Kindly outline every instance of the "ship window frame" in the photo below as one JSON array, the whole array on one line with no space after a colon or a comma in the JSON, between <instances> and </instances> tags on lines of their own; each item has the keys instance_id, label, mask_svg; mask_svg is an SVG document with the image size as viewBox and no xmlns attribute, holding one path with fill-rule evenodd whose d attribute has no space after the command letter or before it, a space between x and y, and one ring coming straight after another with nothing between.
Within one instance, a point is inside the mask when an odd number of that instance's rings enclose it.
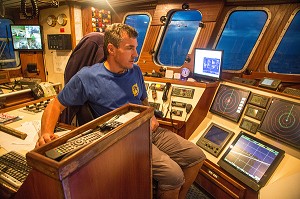
<instances>
[{"instance_id":1,"label":"ship window frame","mask_svg":"<svg viewBox=\"0 0 300 199\"><path fill-rule=\"evenodd\" d=\"M184 64L186 61L187 56L190 54L194 47L197 39L201 30L200 24L201 24L203 20L203 16L200 10L196 9L182 10L184 9L172 9L167 13L166 20L160 30L160 32L157 41L155 45L154 51L155 53L153 57L153 60L155 64L163 67L174 68L181 68ZM162 45L164 41L164 37L166 36L168 29L168 25L171 23L172 17L177 11L181 11L185 12L192 11L198 11L201 17L200 21L199 22L199 26L198 26L196 31L195 32L194 37L191 42L190 46L185 57L184 61L182 65L175 65L171 63L170 65L165 65L167 64L162 63L158 60L158 56L161 50Z\"/></svg>"},{"instance_id":2,"label":"ship window frame","mask_svg":"<svg viewBox=\"0 0 300 199\"><path fill-rule=\"evenodd\" d=\"M150 27L152 22L152 18L151 14L150 14L147 12L129 12L125 14L123 18L123 22L122 23L126 24L126 20L126 19L128 16L137 15L145 15L149 17L148 26L146 30L142 44L141 45L139 41L138 44L138 49L140 45L140 51L139 53L137 49L138 55L138 56L135 61L135 63L138 63L141 56L141 54L143 51L144 46L146 38L147 38ZM136 27L135 27L131 25L131 26L135 28L137 31ZM129 25L131 24L127 24L128 25ZM139 35L140 37L140 34Z\"/></svg>"},{"instance_id":3,"label":"ship window frame","mask_svg":"<svg viewBox=\"0 0 300 199\"><path fill-rule=\"evenodd\" d=\"M277 73L285 75L299 75L299 73L281 73L274 71L270 71L269 69L271 61L279 46L286 33L289 29L290 26L293 21L294 17L298 14L300 18L300 8L296 8L292 13L286 24L281 33L278 39L267 60L265 64L265 71L271 73Z\"/></svg>"},{"instance_id":4,"label":"ship window frame","mask_svg":"<svg viewBox=\"0 0 300 199\"><path fill-rule=\"evenodd\" d=\"M236 11L262 11L266 13L267 17L265 24L262 28L260 33L251 51L250 52L248 57L244 65L241 69L237 70L225 70L223 67L222 71L224 72L231 73L243 73L247 68L262 38L265 32L268 27L271 20L271 13L269 9L264 7L244 7L240 6L240 7L233 8L228 11L225 17L220 29L218 33L215 41L213 45L213 49L218 49L217 46L221 37L228 20L232 13ZM221 49L224 50L224 54L227 52L225 51L227 50Z\"/></svg>"}]
</instances>

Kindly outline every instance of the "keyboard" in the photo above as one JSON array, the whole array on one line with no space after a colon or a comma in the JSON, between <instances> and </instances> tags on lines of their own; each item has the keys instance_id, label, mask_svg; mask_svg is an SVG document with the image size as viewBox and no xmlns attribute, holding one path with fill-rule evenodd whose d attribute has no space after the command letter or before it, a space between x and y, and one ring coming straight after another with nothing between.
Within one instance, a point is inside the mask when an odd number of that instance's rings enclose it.
<instances>
[{"instance_id":1,"label":"keyboard","mask_svg":"<svg viewBox=\"0 0 300 199\"><path fill-rule=\"evenodd\" d=\"M1 156L0 157L0 179L4 180L6 182L16 188L20 187L27 177L31 168L31 167L27 165L27 163L26 158L22 155L14 151L11 151Z\"/></svg>"}]
</instances>

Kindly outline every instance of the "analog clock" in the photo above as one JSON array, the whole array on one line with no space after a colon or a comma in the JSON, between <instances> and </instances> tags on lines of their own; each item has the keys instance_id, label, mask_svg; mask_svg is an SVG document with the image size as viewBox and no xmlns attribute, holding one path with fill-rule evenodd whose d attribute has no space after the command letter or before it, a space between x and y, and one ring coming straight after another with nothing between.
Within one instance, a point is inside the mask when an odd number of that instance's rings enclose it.
<instances>
[{"instance_id":1,"label":"analog clock","mask_svg":"<svg viewBox=\"0 0 300 199\"><path fill-rule=\"evenodd\" d=\"M54 27L56 24L57 19L56 18L54 15L49 15L47 18L47 24L50 26Z\"/></svg>"},{"instance_id":2,"label":"analog clock","mask_svg":"<svg viewBox=\"0 0 300 199\"><path fill-rule=\"evenodd\" d=\"M63 25L61 26L65 26L67 23L67 16L64 14L60 14L59 16L58 14L57 20L58 24Z\"/></svg>"},{"instance_id":3,"label":"analog clock","mask_svg":"<svg viewBox=\"0 0 300 199\"><path fill-rule=\"evenodd\" d=\"M190 74L190 70L187 68L182 68L181 75L181 79L187 79L188 78Z\"/></svg>"}]
</instances>

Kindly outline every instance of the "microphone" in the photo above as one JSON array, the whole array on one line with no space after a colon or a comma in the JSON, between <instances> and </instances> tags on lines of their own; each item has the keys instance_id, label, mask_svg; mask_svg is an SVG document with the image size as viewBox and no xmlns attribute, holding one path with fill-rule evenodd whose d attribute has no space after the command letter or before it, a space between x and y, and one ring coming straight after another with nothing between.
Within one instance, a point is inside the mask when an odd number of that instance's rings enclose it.
<instances>
[{"instance_id":1,"label":"microphone","mask_svg":"<svg viewBox=\"0 0 300 199\"><path fill-rule=\"evenodd\" d=\"M171 83L169 82L167 82L163 92L162 100L165 101L163 102L167 101L168 97L168 93L171 86Z\"/></svg>"}]
</instances>

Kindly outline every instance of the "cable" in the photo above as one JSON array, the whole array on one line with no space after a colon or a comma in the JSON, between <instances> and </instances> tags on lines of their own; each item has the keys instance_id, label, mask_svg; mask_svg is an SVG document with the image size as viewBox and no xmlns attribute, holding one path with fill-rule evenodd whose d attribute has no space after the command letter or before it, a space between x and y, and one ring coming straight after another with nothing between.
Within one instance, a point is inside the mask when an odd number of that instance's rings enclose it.
<instances>
[{"instance_id":1,"label":"cable","mask_svg":"<svg viewBox=\"0 0 300 199\"><path fill-rule=\"evenodd\" d=\"M3 1L4 0L0 0L0 15L1 17L5 17L5 7Z\"/></svg>"},{"instance_id":2,"label":"cable","mask_svg":"<svg viewBox=\"0 0 300 199\"><path fill-rule=\"evenodd\" d=\"M21 10L23 14L26 18L27 19L32 19L38 16L38 8L36 0L31 0L32 9L31 14L32 15L28 15L27 11L26 10L26 0L21 0Z\"/></svg>"}]
</instances>

